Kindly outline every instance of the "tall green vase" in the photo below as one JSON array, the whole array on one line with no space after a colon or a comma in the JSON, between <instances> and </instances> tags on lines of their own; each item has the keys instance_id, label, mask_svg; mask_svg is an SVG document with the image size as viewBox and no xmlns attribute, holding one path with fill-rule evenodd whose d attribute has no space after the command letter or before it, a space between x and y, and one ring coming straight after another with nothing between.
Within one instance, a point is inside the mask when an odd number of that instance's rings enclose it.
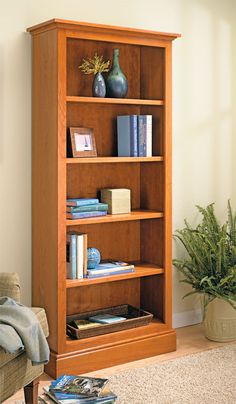
<instances>
[{"instance_id":1,"label":"tall green vase","mask_svg":"<svg viewBox=\"0 0 236 404\"><path fill-rule=\"evenodd\" d=\"M126 96L128 89L128 83L126 78L120 67L119 62L119 49L114 49L113 52L113 60L112 69L108 75L106 83L107 95L107 97L116 98L123 98Z\"/></svg>"}]
</instances>

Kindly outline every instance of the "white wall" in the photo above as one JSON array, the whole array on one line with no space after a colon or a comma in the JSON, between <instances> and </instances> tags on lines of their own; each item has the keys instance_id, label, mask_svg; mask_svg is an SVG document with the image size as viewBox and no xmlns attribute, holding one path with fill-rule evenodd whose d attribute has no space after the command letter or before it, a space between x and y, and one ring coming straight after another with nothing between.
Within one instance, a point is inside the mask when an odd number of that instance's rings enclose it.
<instances>
[{"instance_id":1,"label":"white wall","mask_svg":"<svg viewBox=\"0 0 236 404\"><path fill-rule=\"evenodd\" d=\"M190 222L197 220L195 204L205 205L215 201L220 218L224 216L226 209L226 201L230 197L236 209L236 192L234 188L233 177L236 166L234 159L235 141L236 83L235 75L236 57L233 51L236 47L236 2L232 0L132 0L91 0L87 2L83 0L20 0L0 0L0 181L1 198L0 203L1 220L0 235L0 253L1 271L18 271L21 277L24 303L28 304L31 299L31 57L31 36L25 32L26 28L40 22L53 18L68 19L181 33L182 37L174 42L173 47L173 214L173 229L183 227L183 218L188 217ZM186 288L179 284L179 275L174 271L174 291L173 302L175 325L193 321L193 310L198 309L195 299L181 300ZM182 253L174 246L174 257Z\"/></svg>"}]
</instances>

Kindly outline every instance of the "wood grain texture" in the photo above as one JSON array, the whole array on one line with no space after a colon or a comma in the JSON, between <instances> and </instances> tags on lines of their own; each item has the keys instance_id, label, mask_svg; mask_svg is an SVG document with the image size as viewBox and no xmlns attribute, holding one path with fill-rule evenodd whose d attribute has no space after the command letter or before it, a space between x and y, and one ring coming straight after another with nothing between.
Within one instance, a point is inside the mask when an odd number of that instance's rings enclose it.
<instances>
[{"instance_id":1,"label":"wood grain texture","mask_svg":"<svg viewBox=\"0 0 236 404\"><path fill-rule=\"evenodd\" d=\"M117 346L115 345L111 346L111 347L98 350L92 350L85 353L80 351L61 356L56 355L53 359L54 364L53 368L50 369L46 367L46 371L50 373L55 378L62 374L68 373L71 374L81 374L93 371L96 365L96 369L101 369L110 366L115 366L123 363L125 357L126 363L132 361L146 358L152 356L172 351L176 349L176 335L174 331L169 331L152 337L138 340L131 340ZM142 330L136 328L136 335L140 333L142 337Z\"/></svg>"},{"instance_id":2,"label":"wood grain texture","mask_svg":"<svg viewBox=\"0 0 236 404\"><path fill-rule=\"evenodd\" d=\"M57 34L54 30L33 38L33 92L32 157L32 263L33 268L32 285L32 301L34 306L40 306L45 308L50 326L50 333L49 342L51 347L55 350L59 349L58 338L60 330L58 319L59 315L58 310L58 291L59 285L58 260L58 240L60 229L58 226L58 211L59 207L58 194L59 190L58 177L58 171L59 167L58 160L58 97L57 92L58 62L58 53ZM50 196L50 198L44 196Z\"/></svg>"},{"instance_id":3,"label":"wood grain texture","mask_svg":"<svg viewBox=\"0 0 236 404\"><path fill-rule=\"evenodd\" d=\"M123 99L117 98L103 98L76 96L67 96L65 100L69 103L89 103L94 104L92 103L111 104L120 104L131 105L158 106L163 106L165 101L156 99L155 100L151 99L141 99L143 98L138 99L122 98Z\"/></svg>"},{"instance_id":4,"label":"wood grain texture","mask_svg":"<svg viewBox=\"0 0 236 404\"><path fill-rule=\"evenodd\" d=\"M155 264L139 263L134 262L135 268L135 272L133 273L129 273L121 275L106 276L106 277L90 279L85 278L76 280L73 280L67 279L66 283L66 287L69 288L77 287L81 287L93 284L112 282L115 282L119 280L124 280L132 278L149 277L158 274L162 274L164 273L164 269L154 265ZM125 283L124 286L125 288Z\"/></svg>"},{"instance_id":5,"label":"wood grain texture","mask_svg":"<svg viewBox=\"0 0 236 404\"><path fill-rule=\"evenodd\" d=\"M55 377L63 372L80 373L169 351L175 349L175 334L171 327L172 282L171 265L171 124L171 41L179 35L61 20L53 20L28 29L33 37L33 172L33 304L45 307L49 321L50 335L51 360L46 369ZM148 326L133 330L76 341L69 340L66 336L66 315L122 303L129 303L135 306L148 308L155 314L155 320ZM139 263L137 274L120 275L116 279L80 280L73 284L66 280L66 232L75 230L88 234L88 245L100 249L103 259L117 259ZM127 99L98 99L91 97L92 76L84 76L78 68L83 58L92 57L96 52L103 55L105 59L111 59L113 48L120 48L120 65L128 79L129 89ZM101 188L114 188L130 188L132 197L132 213L128 215L109 215L104 218L95 218L73 221L66 220L66 197L98 197ZM116 116L131 114L151 114L153 118L153 158L117 158ZM91 127L94 131L99 158L76 159L66 158L66 132L69 127Z\"/></svg>"}]
</instances>

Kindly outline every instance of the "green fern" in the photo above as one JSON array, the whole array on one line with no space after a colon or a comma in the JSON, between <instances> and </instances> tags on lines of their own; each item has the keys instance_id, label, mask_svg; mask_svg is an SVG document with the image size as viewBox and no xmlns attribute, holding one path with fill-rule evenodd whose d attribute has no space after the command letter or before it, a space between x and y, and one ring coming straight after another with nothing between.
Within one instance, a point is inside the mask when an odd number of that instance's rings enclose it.
<instances>
[{"instance_id":1,"label":"green fern","mask_svg":"<svg viewBox=\"0 0 236 404\"><path fill-rule=\"evenodd\" d=\"M213 203L204 208L197 206L198 210L202 216L202 221L196 228L192 228L189 223L185 220L185 227L181 230L176 231L174 238L181 242L188 254L188 258L183 260L176 259L172 260L174 265L185 277L180 281L191 285L193 290L183 297L197 293L204 294L204 308L215 298L220 298L230 303L236 310L236 213L233 212L229 201L228 204L228 220L222 227L219 223L215 215Z\"/></svg>"}]
</instances>

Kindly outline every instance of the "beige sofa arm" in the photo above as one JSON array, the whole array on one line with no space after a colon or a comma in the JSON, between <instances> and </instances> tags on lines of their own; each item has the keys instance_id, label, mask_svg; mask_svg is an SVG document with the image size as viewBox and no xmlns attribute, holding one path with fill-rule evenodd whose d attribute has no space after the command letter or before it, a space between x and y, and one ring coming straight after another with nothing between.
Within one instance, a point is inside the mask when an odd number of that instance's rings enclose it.
<instances>
[{"instance_id":1,"label":"beige sofa arm","mask_svg":"<svg viewBox=\"0 0 236 404\"><path fill-rule=\"evenodd\" d=\"M0 297L3 296L7 296L13 299L18 302L20 302L20 284L19 277L17 273L12 273L0 272Z\"/></svg>"}]
</instances>

